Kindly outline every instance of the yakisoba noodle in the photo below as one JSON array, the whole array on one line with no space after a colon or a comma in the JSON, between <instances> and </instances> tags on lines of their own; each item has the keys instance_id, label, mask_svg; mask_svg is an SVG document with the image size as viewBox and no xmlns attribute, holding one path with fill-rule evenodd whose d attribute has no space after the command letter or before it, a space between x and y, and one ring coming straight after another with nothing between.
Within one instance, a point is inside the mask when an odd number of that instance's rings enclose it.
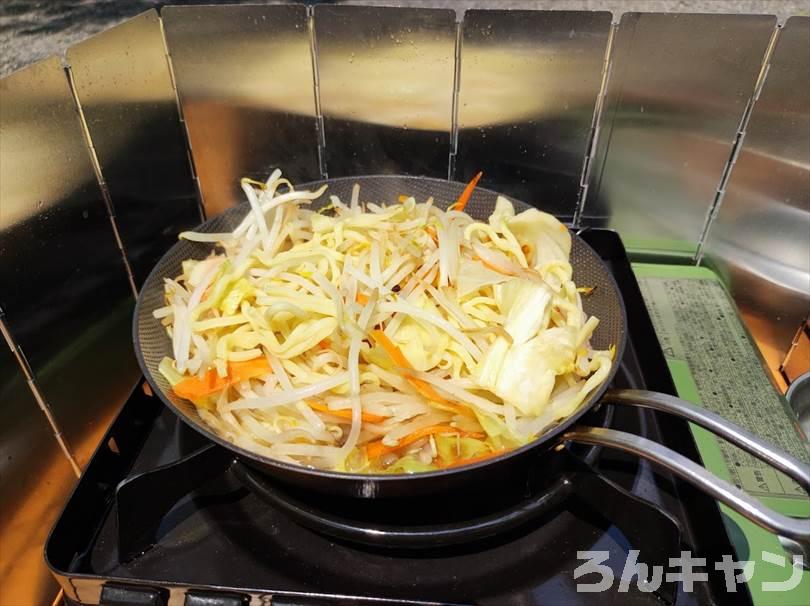
<instances>
[{"instance_id":1,"label":"yakisoba noodle","mask_svg":"<svg viewBox=\"0 0 810 606\"><path fill-rule=\"evenodd\" d=\"M154 311L172 340L172 358L165 358L159 368L178 396L192 400L204 421L218 434L236 445L279 460L331 470L374 473L420 472L482 460L528 442L577 409L587 396L607 378L614 350L593 350L589 340L599 320L584 313L581 298L586 293L572 282L570 233L554 216L532 209L516 214L509 200L500 196L487 222L478 222L462 211L474 183L448 211L441 210L432 198L418 201L405 192L396 200L366 200L357 185L348 201L333 196L318 213L307 207L327 190L299 191L276 170L264 183L242 180L250 211L232 233L183 233L180 238L217 244L209 258L182 262L182 274L165 282L165 306Z\"/></svg>"}]
</instances>

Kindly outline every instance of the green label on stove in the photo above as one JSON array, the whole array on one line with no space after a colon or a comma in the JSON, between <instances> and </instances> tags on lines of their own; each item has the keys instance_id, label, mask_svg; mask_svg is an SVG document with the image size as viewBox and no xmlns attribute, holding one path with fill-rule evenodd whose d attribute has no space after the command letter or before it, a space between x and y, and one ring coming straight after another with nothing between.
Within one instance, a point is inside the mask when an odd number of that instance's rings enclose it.
<instances>
[{"instance_id":1,"label":"green label on stove","mask_svg":"<svg viewBox=\"0 0 810 606\"><path fill-rule=\"evenodd\" d=\"M807 446L780 397L767 379L756 349L736 314L736 309L714 273L706 269L692 266L637 263L633 265L679 396L714 411L802 459L808 460ZM690 425L705 467L722 478L735 483L782 514L804 517L810 516L810 502L788 478L699 426ZM751 560L752 572L748 584L755 606L807 606L810 593L810 573L804 572L792 590L774 591L769 589L769 584L782 581L793 574L793 567L774 564L773 554L792 562L792 554L786 553L778 538L721 504L726 529L735 548L737 560Z\"/></svg>"},{"instance_id":2,"label":"green label on stove","mask_svg":"<svg viewBox=\"0 0 810 606\"><path fill-rule=\"evenodd\" d=\"M765 377L759 357L726 292L716 279L649 277L640 277L639 284L667 360L686 362L693 379L702 405L765 439L776 446L803 460L809 460L807 446L798 433L783 401ZM805 500L806 496L797 483L735 446L719 439L718 444L730 481L754 496Z\"/></svg>"}]
</instances>

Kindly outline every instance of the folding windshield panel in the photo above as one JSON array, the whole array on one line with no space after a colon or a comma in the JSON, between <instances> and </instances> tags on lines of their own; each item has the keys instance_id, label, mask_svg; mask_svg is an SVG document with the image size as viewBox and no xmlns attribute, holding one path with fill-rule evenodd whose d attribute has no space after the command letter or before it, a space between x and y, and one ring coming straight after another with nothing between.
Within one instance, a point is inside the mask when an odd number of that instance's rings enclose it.
<instances>
[{"instance_id":1,"label":"folding windshield panel","mask_svg":"<svg viewBox=\"0 0 810 606\"><path fill-rule=\"evenodd\" d=\"M480 169L484 172L482 185L513 196L534 206L569 219L574 215L580 192L580 181L590 137L595 104L600 88L606 48L611 25L611 14L606 12L475 10L465 13L461 54L458 112L458 145L455 175L458 180L466 181Z\"/></svg>"},{"instance_id":2,"label":"folding windshield panel","mask_svg":"<svg viewBox=\"0 0 810 606\"><path fill-rule=\"evenodd\" d=\"M752 97L761 65L776 23L775 16L708 14L656 14L626 13L622 18L615 38L602 121L584 209L584 221L590 224L606 224L620 231L629 247L673 249L693 256L730 155L739 126Z\"/></svg>"},{"instance_id":3,"label":"folding windshield panel","mask_svg":"<svg viewBox=\"0 0 810 606\"><path fill-rule=\"evenodd\" d=\"M199 223L201 219L196 191L184 136L178 114L176 100L157 13L149 11L70 48L67 54L76 91L116 218L121 238L137 284L141 283L162 254L175 242L178 233Z\"/></svg>"},{"instance_id":4,"label":"folding windshield panel","mask_svg":"<svg viewBox=\"0 0 810 606\"><path fill-rule=\"evenodd\" d=\"M244 199L238 180L244 176L263 181L277 167L294 183L320 178L314 83L307 12L305 6L181 6L164 8L161 13L176 84L207 215L212 217Z\"/></svg>"},{"instance_id":5,"label":"folding windshield panel","mask_svg":"<svg viewBox=\"0 0 810 606\"><path fill-rule=\"evenodd\" d=\"M810 17L793 17L787 21L778 38L767 72L767 77L748 124L742 146L732 170L717 216L710 229L705 248L706 258L726 280L749 327L756 336L770 367L776 369L781 364L797 331L810 310L810 141L810 48Z\"/></svg>"},{"instance_id":6,"label":"folding windshield panel","mask_svg":"<svg viewBox=\"0 0 810 606\"><path fill-rule=\"evenodd\" d=\"M113 414L123 402L139 375L132 349L130 327L134 301L121 250L117 245L107 208L98 185L67 80L60 59L52 58L29 67L1 80L2 110L0 114L0 240L0 305L13 342L22 349L44 402L79 465L83 465L89 458Z\"/></svg>"},{"instance_id":7,"label":"folding windshield panel","mask_svg":"<svg viewBox=\"0 0 810 606\"><path fill-rule=\"evenodd\" d=\"M455 62L456 27L454 10L318 5L315 9L315 34L320 102L324 122L326 151L325 166L329 177L363 174L400 173L446 178L448 173Z\"/></svg>"}]
</instances>

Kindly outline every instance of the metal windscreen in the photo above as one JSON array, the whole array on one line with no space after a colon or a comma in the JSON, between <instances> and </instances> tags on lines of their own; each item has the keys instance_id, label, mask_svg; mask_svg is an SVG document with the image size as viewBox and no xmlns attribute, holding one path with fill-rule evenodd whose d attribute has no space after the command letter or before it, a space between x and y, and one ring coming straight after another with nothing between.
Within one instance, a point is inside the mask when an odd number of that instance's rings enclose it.
<instances>
[{"instance_id":1,"label":"metal windscreen","mask_svg":"<svg viewBox=\"0 0 810 606\"><path fill-rule=\"evenodd\" d=\"M133 329L136 352L146 378L167 405L171 406L180 416L215 441L223 443L202 421L192 403L174 395L168 383L158 370L159 361L172 353L171 342L162 324L152 316L152 311L164 305L164 278L173 278L180 274L182 261L189 258L202 259L211 253L214 245L183 240L174 245L157 264L147 279L140 293L135 313ZM594 349L606 349L612 345L616 347L616 361L621 360L625 341L625 319L623 302L613 277L599 256L579 236L573 235L571 259L574 279L579 286L594 287L593 293L583 299L583 308L588 315L595 315L600 321L591 341ZM465 184L430 178L386 175L330 179L298 185L297 189L313 189L325 183L329 185L327 193L309 207L316 209L328 202L329 195L337 195L341 200L349 201L354 183L360 184L360 202L393 203L402 194L412 195L420 202L433 195L436 207L445 208L457 199ZM196 231L207 232L226 232L236 228L250 207L245 202L202 224ZM494 208L498 193L477 187L465 210L478 220L486 220ZM592 400L600 397L618 367L615 363L612 374L599 390L591 395ZM530 205L512 199L516 212L528 209ZM254 458L270 460L255 453L245 453Z\"/></svg>"}]
</instances>

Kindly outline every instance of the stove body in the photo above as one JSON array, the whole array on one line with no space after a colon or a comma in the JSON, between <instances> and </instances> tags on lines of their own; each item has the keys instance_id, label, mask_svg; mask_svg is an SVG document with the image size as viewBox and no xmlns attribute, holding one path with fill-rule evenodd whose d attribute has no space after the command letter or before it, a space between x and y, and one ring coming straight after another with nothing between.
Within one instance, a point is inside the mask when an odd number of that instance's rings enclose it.
<instances>
[{"instance_id":1,"label":"stove body","mask_svg":"<svg viewBox=\"0 0 810 606\"><path fill-rule=\"evenodd\" d=\"M535 603L585 604L594 598L577 585L599 582L599 576L587 571L585 552L602 552L616 580L599 598L605 603L661 604L742 603L749 599L743 585L736 594L726 594L720 576L688 593L675 582L666 582L655 592L645 592L631 579L623 592L619 585L629 553L637 549L641 561L671 571L668 560L686 549L711 561L732 549L726 535L709 530L722 524L716 504L632 457L598 449L566 449L536 463L571 478L572 492L518 525L466 543L414 548L392 547L393 537L368 546L334 538L296 523L287 510L265 500L243 480L226 452L212 455L204 440L138 385L91 461L46 544L46 555L71 604L133 604L154 594L160 604L185 603L206 597L219 606L241 598L255 603L329 605L348 603L403 603L501 605ZM672 382L617 233L597 228L583 234L610 265L628 305L629 343L615 386L673 390ZM695 445L685 423L642 410L605 407L588 415L586 424L608 425L660 440L695 456ZM454 503L449 495L435 495L434 508L460 507L460 502L472 499L476 509L493 500L492 491L518 491L493 509L505 522L514 500L523 503L519 481L507 486L486 486ZM386 521L397 524L396 532L410 529L415 515L407 501L372 501L371 511L387 508ZM437 525L437 532L481 514L470 510ZM365 505L354 501L339 512L347 517ZM163 496L179 484L183 488L164 503ZM129 492L123 485L134 480L137 489Z\"/></svg>"},{"instance_id":2,"label":"stove body","mask_svg":"<svg viewBox=\"0 0 810 606\"><path fill-rule=\"evenodd\" d=\"M611 227L637 255L715 267L735 299L779 388L796 377L783 363L807 310L810 251L810 96L810 54L806 52L810 18L757 15L694 15L565 11L451 10L420 8L282 5L169 7L143 14L0 81L0 284L0 328L10 349L0 348L2 537L15 566L3 566L1 587L21 603L45 603L58 591L42 561L42 544L78 474L94 465L93 453L119 410L129 411L139 374L131 347L130 322L135 292L152 265L182 231L240 201L239 177L264 178L277 165L294 181L368 173L407 173L466 180L476 169L485 171L487 186L532 203L578 226Z\"/></svg>"}]
</instances>

